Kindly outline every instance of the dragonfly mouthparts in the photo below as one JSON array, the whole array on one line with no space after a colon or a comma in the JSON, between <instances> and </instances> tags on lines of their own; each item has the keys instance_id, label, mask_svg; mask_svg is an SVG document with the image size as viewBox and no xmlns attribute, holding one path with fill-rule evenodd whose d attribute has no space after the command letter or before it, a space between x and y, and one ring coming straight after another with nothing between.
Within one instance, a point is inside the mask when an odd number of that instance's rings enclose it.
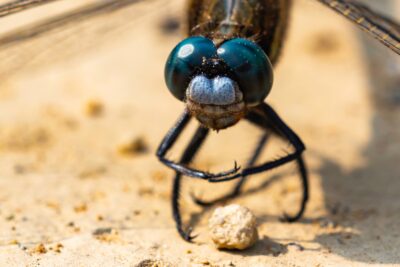
<instances>
[{"instance_id":1,"label":"dragonfly mouthparts","mask_svg":"<svg viewBox=\"0 0 400 267\"><path fill-rule=\"evenodd\" d=\"M192 79L187 89L186 96L186 102L188 110L196 117L199 122L208 128L218 130L227 128L235 124L244 116L246 107L243 99L243 95L236 82L227 77L218 76L210 79L202 75L199 75Z\"/></svg>"}]
</instances>

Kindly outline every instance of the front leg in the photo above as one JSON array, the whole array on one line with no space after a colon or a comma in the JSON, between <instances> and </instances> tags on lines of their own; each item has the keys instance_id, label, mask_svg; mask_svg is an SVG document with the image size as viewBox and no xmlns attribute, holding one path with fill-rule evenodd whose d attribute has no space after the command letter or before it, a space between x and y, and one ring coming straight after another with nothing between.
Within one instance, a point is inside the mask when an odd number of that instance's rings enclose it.
<instances>
[{"instance_id":1,"label":"front leg","mask_svg":"<svg viewBox=\"0 0 400 267\"><path fill-rule=\"evenodd\" d=\"M172 205L173 217L175 221L177 229L181 237L185 240L189 242L195 237L191 235L192 228L189 226L187 230L185 230L183 228L181 216L180 205L179 201L181 185L182 174L177 171L173 181L172 200ZM192 138L190 142L186 148L180 160L180 163L185 164L189 164L193 159L200 148L204 142L208 134L209 130L206 128L200 126Z\"/></svg>"},{"instance_id":2,"label":"front leg","mask_svg":"<svg viewBox=\"0 0 400 267\"><path fill-rule=\"evenodd\" d=\"M294 160L297 162L298 168L301 178L303 191L303 195L300 210L293 216L289 216L285 214L283 220L290 222L294 222L300 218L304 212L306 204L308 200L308 176L306 167L301 156L305 148L304 144L294 131L289 128L272 108L268 104L264 103L250 111L246 117L246 119L267 131L267 132L271 132L271 131L287 141L294 147L294 152L291 153L281 158L263 163L263 164L243 169L240 173L224 177L209 179L209 182L223 182L267 171L280 166Z\"/></svg>"},{"instance_id":3,"label":"front leg","mask_svg":"<svg viewBox=\"0 0 400 267\"><path fill-rule=\"evenodd\" d=\"M223 177L231 175L237 173L240 168L235 163L234 168L230 170L217 173L210 173L187 167L184 163L180 162L179 163L166 159L165 156L166 154L175 143L178 138L188 124L191 118L190 114L186 109L182 115L177 122L169 131L160 144L156 154L160 161L172 169L179 173L192 177L206 180L209 179Z\"/></svg>"},{"instance_id":4,"label":"front leg","mask_svg":"<svg viewBox=\"0 0 400 267\"><path fill-rule=\"evenodd\" d=\"M256 174L276 168L299 158L305 149L304 144L294 131L289 128L272 108L267 103L262 103L249 112L246 116L246 119L268 132L272 131L279 136L288 141L294 148L294 152L278 159L266 162L262 164L243 169L241 172L223 177L209 179L209 182L225 182L245 176Z\"/></svg>"},{"instance_id":5,"label":"front leg","mask_svg":"<svg viewBox=\"0 0 400 267\"><path fill-rule=\"evenodd\" d=\"M228 193L222 196L212 200L205 201L200 199L196 197L192 194L191 196L194 202L199 205L202 206L211 206L218 203L223 202L236 197L239 196L242 190L241 190L245 182L247 177L246 176L242 176L231 191ZM265 146L269 138L269 133L264 133L261 137L251 157L245 166L249 167L253 166L259 157Z\"/></svg>"}]
</instances>

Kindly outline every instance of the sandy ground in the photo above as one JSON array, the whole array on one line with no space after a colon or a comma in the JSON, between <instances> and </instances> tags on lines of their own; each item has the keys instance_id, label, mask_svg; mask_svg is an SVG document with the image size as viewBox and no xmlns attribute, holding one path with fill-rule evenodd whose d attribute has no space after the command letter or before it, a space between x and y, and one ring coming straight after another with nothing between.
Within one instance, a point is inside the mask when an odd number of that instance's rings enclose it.
<instances>
[{"instance_id":1,"label":"sandy ground","mask_svg":"<svg viewBox=\"0 0 400 267\"><path fill-rule=\"evenodd\" d=\"M300 197L299 182L292 165L251 178L246 189L250 192L230 202L245 205L257 215L261 240L252 248L243 252L220 251L214 248L207 234L207 220L213 208L205 210L195 206L189 198L189 193L209 199L228 191L233 183L213 184L186 179L181 197L185 221L194 224L198 237L193 245L182 241L175 230L170 207L172 172L158 162L154 154L159 142L184 107L168 93L163 80L163 69L166 57L172 48L183 36L179 31L166 32L163 28L167 20L182 19L182 1L149 1L63 27L46 35L0 47L0 219L0 266L141 266L226 266L331 266L400 265L400 92L400 61L390 52L359 32L349 23L314 1L297 0L294 8L292 26L281 61L276 70L276 81L272 92L267 100L300 135L307 146L306 158L311 174L311 198L304 217L299 223L289 224L278 222L282 211L295 211ZM228 130L212 135L195 161L195 166L213 171L230 168L235 159L243 165L261 133L245 121ZM73 5L70 0L2 20L1 31L6 32L15 25ZM272 139L264 157L279 156L288 145ZM169 157L177 159L195 126L194 122ZM396 10L380 1L378 6L395 14Z\"/></svg>"}]
</instances>

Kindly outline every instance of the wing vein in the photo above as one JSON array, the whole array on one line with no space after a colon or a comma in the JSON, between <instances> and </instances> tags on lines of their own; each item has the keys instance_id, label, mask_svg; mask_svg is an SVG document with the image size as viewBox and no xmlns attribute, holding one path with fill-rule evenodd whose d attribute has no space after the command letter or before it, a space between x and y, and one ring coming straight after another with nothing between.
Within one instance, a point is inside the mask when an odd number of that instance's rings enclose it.
<instances>
[{"instance_id":1,"label":"wing vein","mask_svg":"<svg viewBox=\"0 0 400 267\"><path fill-rule=\"evenodd\" d=\"M139 2L144 0L120 0L118 1L105 1L98 3L90 4L72 11L63 14L37 23L14 31L0 37L0 47L2 47L18 43L32 38L37 37L61 26L71 23L76 23L83 20L93 16L100 15L109 12L115 11L132 4Z\"/></svg>"},{"instance_id":2,"label":"wing vein","mask_svg":"<svg viewBox=\"0 0 400 267\"><path fill-rule=\"evenodd\" d=\"M56 1L58 0L16 0L18 1L9 2L0 6L0 17L5 17L5 16L20 12L21 11L41 5L52 2Z\"/></svg>"},{"instance_id":3,"label":"wing vein","mask_svg":"<svg viewBox=\"0 0 400 267\"><path fill-rule=\"evenodd\" d=\"M366 6L355 1L347 0L317 0L321 3L327 6L345 17L351 21L357 24L360 28L374 37L383 44L391 49L396 53L400 55L400 25L396 22L391 19L384 16L372 10Z\"/></svg>"}]
</instances>

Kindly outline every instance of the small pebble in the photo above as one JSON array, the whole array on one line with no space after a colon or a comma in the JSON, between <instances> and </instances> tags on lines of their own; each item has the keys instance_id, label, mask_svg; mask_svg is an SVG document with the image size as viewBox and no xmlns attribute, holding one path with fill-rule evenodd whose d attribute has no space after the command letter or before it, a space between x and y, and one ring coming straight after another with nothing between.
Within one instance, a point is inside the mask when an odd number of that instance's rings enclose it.
<instances>
[{"instance_id":1,"label":"small pebble","mask_svg":"<svg viewBox=\"0 0 400 267\"><path fill-rule=\"evenodd\" d=\"M234 204L228 206L217 208L209 219L209 230L211 238L218 249L236 249L241 250L251 247L258 239L258 233L256 225L256 218L248 208Z\"/></svg>"},{"instance_id":2,"label":"small pebble","mask_svg":"<svg viewBox=\"0 0 400 267\"><path fill-rule=\"evenodd\" d=\"M45 245L41 243L37 245L31 249L31 252L34 253L39 254L43 254L47 252L47 250L45 246L43 246Z\"/></svg>"},{"instance_id":3,"label":"small pebble","mask_svg":"<svg viewBox=\"0 0 400 267\"><path fill-rule=\"evenodd\" d=\"M134 266L137 267L170 267L174 266L170 263L159 259L147 259L143 260Z\"/></svg>"},{"instance_id":4,"label":"small pebble","mask_svg":"<svg viewBox=\"0 0 400 267\"><path fill-rule=\"evenodd\" d=\"M119 242L121 241L121 239L118 231L115 229L108 227L106 228L99 228L93 231L92 234L97 240L110 243Z\"/></svg>"},{"instance_id":5,"label":"small pebble","mask_svg":"<svg viewBox=\"0 0 400 267\"><path fill-rule=\"evenodd\" d=\"M135 138L132 140L119 146L118 146L117 150L120 155L127 156L133 156L146 153L149 151L149 147L144 137L138 136L140 137Z\"/></svg>"},{"instance_id":6,"label":"small pebble","mask_svg":"<svg viewBox=\"0 0 400 267\"><path fill-rule=\"evenodd\" d=\"M81 203L81 204L74 206L74 208L73 208L76 213L78 213L87 211L87 205L85 203Z\"/></svg>"},{"instance_id":7,"label":"small pebble","mask_svg":"<svg viewBox=\"0 0 400 267\"><path fill-rule=\"evenodd\" d=\"M98 117L103 113L104 109L103 103L97 100L91 100L87 102L85 108L85 113L90 117Z\"/></svg>"}]
</instances>

